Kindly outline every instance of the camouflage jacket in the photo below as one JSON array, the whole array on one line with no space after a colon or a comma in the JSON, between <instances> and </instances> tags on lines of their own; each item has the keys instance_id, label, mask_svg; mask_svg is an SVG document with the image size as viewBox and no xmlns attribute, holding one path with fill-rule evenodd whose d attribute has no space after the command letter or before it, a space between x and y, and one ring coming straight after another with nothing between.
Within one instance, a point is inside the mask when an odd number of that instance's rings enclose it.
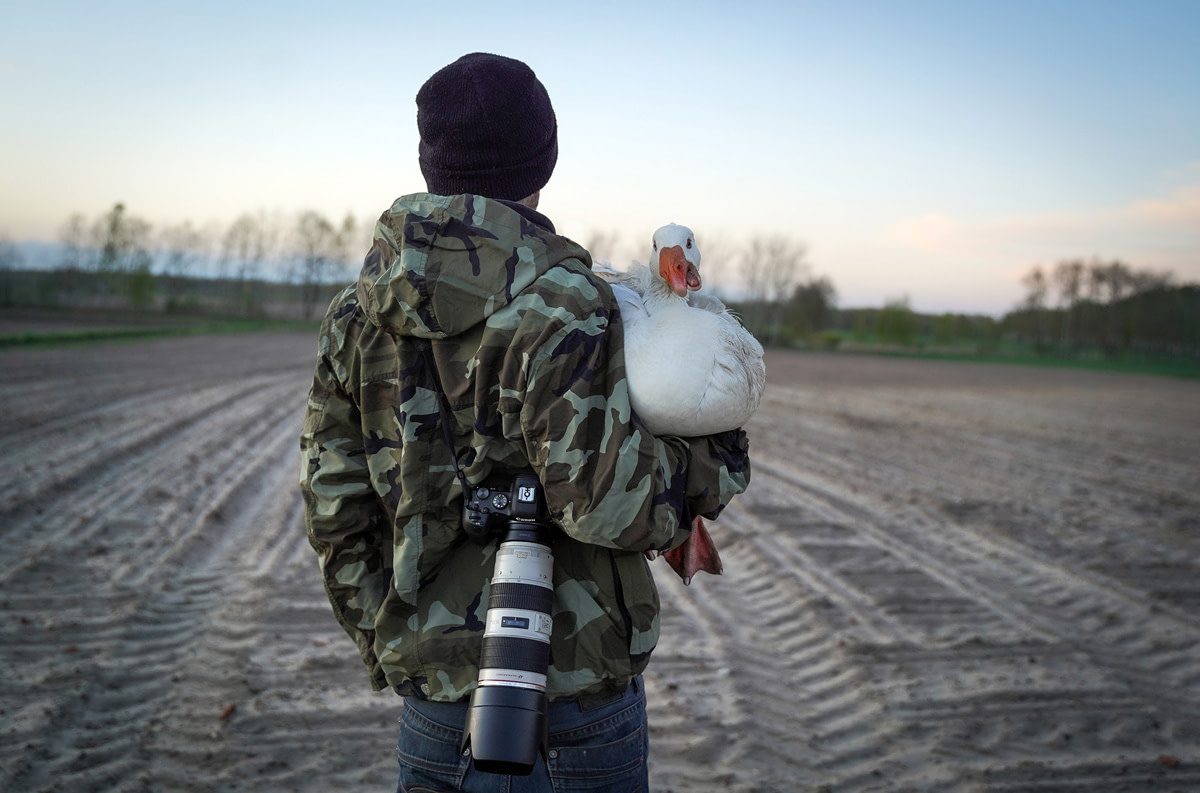
<instances>
[{"instance_id":1,"label":"camouflage jacket","mask_svg":"<svg viewBox=\"0 0 1200 793\"><path fill-rule=\"evenodd\" d=\"M451 406L453 440L472 486L494 473L533 468L543 483L549 512L562 531L553 539L554 605L547 695L554 699L624 687L646 665L659 633L658 594L643 551L673 547L685 539L691 513L714 517L748 482L750 473L744 432L689 439L649 435L632 413L625 379L622 327L609 286L591 274L588 252L553 232L548 220L525 207L466 195L447 197L419 194L402 198L381 216L358 283L334 298L320 331L318 359L301 438L306 524L337 619L357 644L375 687L441 701L462 700L475 686L496 543L474 544L462 531L462 491L440 423L437 386L417 345L429 342L436 373Z\"/></svg>"}]
</instances>

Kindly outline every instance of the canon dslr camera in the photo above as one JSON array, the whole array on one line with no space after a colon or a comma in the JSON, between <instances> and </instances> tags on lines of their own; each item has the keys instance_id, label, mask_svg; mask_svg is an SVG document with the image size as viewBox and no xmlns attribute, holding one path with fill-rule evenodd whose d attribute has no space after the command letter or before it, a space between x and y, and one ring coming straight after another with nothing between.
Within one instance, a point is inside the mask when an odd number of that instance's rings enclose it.
<instances>
[{"instance_id":1,"label":"canon dslr camera","mask_svg":"<svg viewBox=\"0 0 1200 793\"><path fill-rule=\"evenodd\" d=\"M509 479L491 479L473 489L464 500L463 527L471 539L482 544L488 542L492 537L504 535L511 521L533 524L548 524L548 520L541 483L534 473L520 473Z\"/></svg>"},{"instance_id":2,"label":"canon dslr camera","mask_svg":"<svg viewBox=\"0 0 1200 793\"><path fill-rule=\"evenodd\" d=\"M464 502L464 529L474 541L485 543L493 536L501 536L490 588L477 687L471 698L462 747L470 750L475 768L484 772L527 776L534 767L539 751L546 752L548 737L548 714L545 690L549 663L553 600L553 558L548 540L554 528L549 521L540 480L532 472L515 475L511 480L492 480L471 490Z\"/></svg>"}]
</instances>

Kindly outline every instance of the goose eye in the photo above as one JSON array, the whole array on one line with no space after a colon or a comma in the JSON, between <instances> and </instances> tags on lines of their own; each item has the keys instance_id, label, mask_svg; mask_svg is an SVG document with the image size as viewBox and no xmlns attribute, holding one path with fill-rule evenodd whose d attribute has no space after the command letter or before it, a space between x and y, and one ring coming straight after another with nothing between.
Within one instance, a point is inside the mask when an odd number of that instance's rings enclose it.
<instances>
[{"instance_id":1,"label":"goose eye","mask_svg":"<svg viewBox=\"0 0 1200 793\"><path fill-rule=\"evenodd\" d=\"M686 244L689 250L692 246L692 242L691 238L688 238Z\"/></svg>"}]
</instances>

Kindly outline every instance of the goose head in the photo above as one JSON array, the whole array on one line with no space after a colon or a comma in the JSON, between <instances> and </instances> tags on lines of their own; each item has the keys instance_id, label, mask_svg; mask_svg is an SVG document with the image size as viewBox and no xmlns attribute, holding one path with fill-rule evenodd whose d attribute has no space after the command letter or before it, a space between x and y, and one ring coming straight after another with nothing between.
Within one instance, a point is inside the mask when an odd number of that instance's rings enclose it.
<instances>
[{"instance_id":1,"label":"goose head","mask_svg":"<svg viewBox=\"0 0 1200 793\"><path fill-rule=\"evenodd\" d=\"M678 297L685 297L689 290L700 289L701 280L698 270L700 262L700 252L693 233L689 228L672 223L658 229L653 236L653 244L650 264L651 270L656 271Z\"/></svg>"}]
</instances>

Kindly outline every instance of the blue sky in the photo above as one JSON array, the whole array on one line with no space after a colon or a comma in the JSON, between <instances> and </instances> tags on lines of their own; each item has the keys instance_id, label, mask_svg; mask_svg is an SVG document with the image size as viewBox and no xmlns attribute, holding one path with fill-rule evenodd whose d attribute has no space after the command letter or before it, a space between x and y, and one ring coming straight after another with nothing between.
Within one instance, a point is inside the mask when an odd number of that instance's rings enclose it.
<instances>
[{"instance_id":1,"label":"blue sky","mask_svg":"<svg viewBox=\"0 0 1200 793\"><path fill-rule=\"evenodd\" d=\"M1135 267L1174 271L1180 281L1200 281L1200 2L871 2L607 3L571 8L565 3L136 3L0 4L0 235L12 240L52 239L71 213L95 217L119 201L152 223L226 224L244 212L317 210L336 220L348 213L370 222L399 195L424 189L416 162L415 93L429 74L468 51L492 51L526 60L548 87L560 124L560 160L541 205L562 232L586 244L597 234L615 235L614 262L642 258L654 228L672 221L692 226L706 255L702 269L719 287L736 287L735 257L757 237L784 235L807 245L813 272L832 278L843 306L877 305L906 295L917 310L1004 312L1021 299L1020 275L1068 257L1120 258Z\"/></svg>"}]
</instances>

